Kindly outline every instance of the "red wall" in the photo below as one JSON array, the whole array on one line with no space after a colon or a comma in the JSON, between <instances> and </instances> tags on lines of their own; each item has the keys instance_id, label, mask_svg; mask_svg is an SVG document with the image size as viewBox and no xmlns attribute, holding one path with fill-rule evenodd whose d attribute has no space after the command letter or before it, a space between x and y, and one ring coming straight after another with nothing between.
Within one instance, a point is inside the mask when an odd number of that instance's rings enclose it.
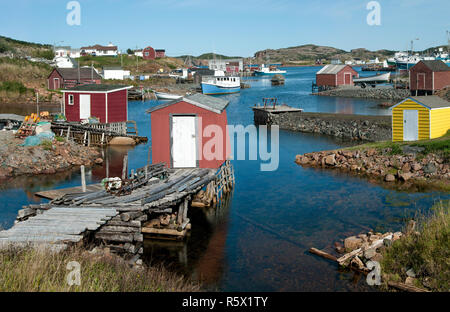
<instances>
[{"instance_id":1,"label":"red wall","mask_svg":"<svg viewBox=\"0 0 450 312\"><path fill-rule=\"evenodd\" d=\"M67 121L80 122L80 109L79 104L80 94L91 94L91 116L100 118L101 123L106 123L105 105L106 101L105 100L105 93L75 93L65 92L65 97L64 101L65 105L65 114ZM69 94L74 94L74 105L69 105Z\"/></svg>"},{"instance_id":2,"label":"red wall","mask_svg":"<svg viewBox=\"0 0 450 312\"><path fill-rule=\"evenodd\" d=\"M336 76L333 74L317 74L316 77L316 84L319 86L336 86Z\"/></svg>"},{"instance_id":3,"label":"red wall","mask_svg":"<svg viewBox=\"0 0 450 312\"><path fill-rule=\"evenodd\" d=\"M450 71L446 71L444 72L435 72L434 75L434 90L438 90L442 89L447 86L450 86Z\"/></svg>"},{"instance_id":4,"label":"red wall","mask_svg":"<svg viewBox=\"0 0 450 312\"><path fill-rule=\"evenodd\" d=\"M216 168L220 167L226 158L226 147L229 142L229 136L226 129L227 121L227 117L225 109L220 115L215 113L198 107L182 101L151 113L152 152L152 162L154 163L165 162L170 168L171 164L171 148L170 144L171 140L170 135L170 114L194 114L202 118L202 134L207 125L219 125L223 130L223 151L222 160L205 160L203 154L203 145L211 139L211 137L203 137L201 140L202 144L199 144L199 155L202 155L199 164L199 168Z\"/></svg>"},{"instance_id":5,"label":"red wall","mask_svg":"<svg viewBox=\"0 0 450 312\"><path fill-rule=\"evenodd\" d=\"M127 121L127 90L123 90L121 91L113 92L108 94L108 122L120 122Z\"/></svg>"},{"instance_id":6,"label":"red wall","mask_svg":"<svg viewBox=\"0 0 450 312\"><path fill-rule=\"evenodd\" d=\"M63 86L63 80L60 74L55 70L54 69L48 78L48 89L51 90L56 90L57 88L54 84L54 78L58 78L60 83L60 88L64 87Z\"/></svg>"},{"instance_id":7,"label":"red wall","mask_svg":"<svg viewBox=\"0 0 450 312\"><path fill-rule=\"evenodd\" d=\"M155 50L155 57L158 58L164 58L165 56L165 52L161 51L156 52Z\"/></svg>"},{"instance_id":8,"label":"red wall","mask_svg":"<svg viewBox=\"0 0 450 312\"><path fill-rule=\"evenodd\" d=\"M148 47L143 50L143 58L149 60L147 59L154 60L156 58L156 54L155 50L151 47ZM148 53L148 55L145 54Z\"/></svg>"},{"instance_id":9,"label":"red wall","mask_svg":"<svg viewBox=\"0 0 450 312\"><path fill-rule=\"evenodd\" d=\"M60 80L60 88L62 89L66 88L65 89L74 87L78 84L78 80L64 80L60 74L54 69L48 78L48 82L47 83L49 90L55 90L57 89L54 84L54 78L59 78ZM80 84L101 84L101 80L99 79L94 79L93 82L90 78L88 79L80 79Z\"/></svg>"},{"instance_id":10,"label":"red wall","mask_svg":"<svg viewBox=\"0 0 450 312\"><path fill-rule=\"evenodd\" d=\"M433 90L432 85L432 71L425 65L421 62L420 62L413 66L410 70L410 90ZM425 74L425 88L422 88L422 86L418 84L418 74Z\"/></svg>"},{"instance_id":11,"label":"red wall","mask_svg":"<svg viewBox=\"0 0 450 312\"><path fill-rule=\"evenodd\" d=\"M106 120L106 93L91 93L87 92L83 93L75 93L65 92L65 115L68 121L80 122L79 113L79 102L80 94L91 94L91 116L99 118L101 123L122 122L127 120L127 90L122 90L120 91L108 93L108 120ZM69 105L68 97L70 93L74 95L74 105Z\"/></svg>"}]
</instances>

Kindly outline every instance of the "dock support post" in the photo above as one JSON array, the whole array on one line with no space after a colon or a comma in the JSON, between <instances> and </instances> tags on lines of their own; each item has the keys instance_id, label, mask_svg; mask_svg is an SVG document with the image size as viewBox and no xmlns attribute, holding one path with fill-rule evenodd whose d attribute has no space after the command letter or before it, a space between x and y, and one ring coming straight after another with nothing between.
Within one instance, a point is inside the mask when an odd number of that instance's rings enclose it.
<instances>
[{"instance_id":1,"label":"dock support post","mask_svg":"<svg viewBox=\"0 0 450 312\"><path fill-rule=\"evenodd\" d=\"M187 220L188 204L188 200L190 199L186 198L185 199L183 203L183 208L182 223L183 223Z\"/></svg>"},{"instance_id":2,"label":"dock support post","mask_svg":"<svg viewBox=\"0 0 450 312\"><path fill-rule=\"evenodd\" d=\"M70 137L70 134L71 126L69 126L67 131L66 140L68 141Z\"/></svg>"},{"instance_id":3,"label":"dock support post","mask_svg":"<svg viewBox=\"0 0 450 312\"><path fill-rule=\"evenodd\" d=\"M85 193L86 191L86 187L85 170L85 166L83 165L82 164L80 168L81 172L81 178L82 192Z\"/></svg>"},{"instance_id":4,"label":"dock support post","mask_svg":"<svg viewBox=\"0 0 450 312\"><path fill-rule=\"evenodd\" d=\"M122 176L122 180L125 180L127 176L127 167L128 159L128 155L126 155L124 156L123 165Z\"/></svg>"}]
</instances>

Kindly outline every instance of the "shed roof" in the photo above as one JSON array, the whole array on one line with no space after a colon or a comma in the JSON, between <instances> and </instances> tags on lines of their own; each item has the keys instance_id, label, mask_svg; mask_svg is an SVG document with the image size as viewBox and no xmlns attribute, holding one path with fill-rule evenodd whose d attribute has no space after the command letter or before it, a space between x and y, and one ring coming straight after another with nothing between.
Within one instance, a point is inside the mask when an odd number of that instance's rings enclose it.
<instances>
[{"instance_id":1,"label":"shed roof","mask_svg":"<svg viewBox=\"0 0 450 312\"><path fill-rule=\"evenodd\" d=\"M446 65L443 61L439 60L423 60L421 62L434 72L450 71L450 67Z\"/></svg>"},{"instance_id":2,"label":"shed roof","mask_svg":"<svg viewBox=\"0 0 450 312\"><path fill-rule=\"evenodd\" d=\"M87 68L83 67L85 68L56 68L55 70L61 75L63 79L68 80L77 80L78 78L83 79L91 79L92 76L94 80L98 80L102 79L100 75L94 70L90 69L92 68ZM78 73L78 69L79 71L79 76Z\"/></svg>"},{"instance_id":3,"label":"shed roof","mask_svg":"<svg viewBox=\"0 0 450 312\"><path fill-rule=\"evenodd\" d=\"M429 109L448 108L450 108L450 102L447 101L438 96L412 96L407 98L401 102L393 106L392 109L408 100L411 100Z\"/></svg>"},{"instance_id":4,"label":"shed roof","mask_svg":"<svg viewBox=\"0 0 450 312\"><path fill-rule=\"evenodd\" d=\"M132 88L132 86L120 85L113 85L93 84L88 84L84 85L79 85L69 89L62 90L62 92L92 92L107 93L121 90L130 89Z\"/></svg>"},{"instance_id":5,"label":"shed roof","mask_svg":"<svg viewBox=\"0 0 450 312\"><path fill-rule=\"evenodd\" d=\"M334 65L328 64L330 65L326 65L316 74L336 74L338 73L348 66L348 65L341 64L343 65ZM351 68L350 65L349 67Z\"/></svg>"},{"instance_id":6,"label":"shed roof","mask_svg":"<svg viewBox=\"0 0 450 312\"><path fill-rule=\"evenodd\" d=\"M180 99L165 103L154 107L147 110L147 114L155 111L169 106L183 101L196 106L213 112L218 114L222 113L229 103L229 101L214 97L206 95L200 94L195 94L187 96Z\"/></svg>"}]
</instances>

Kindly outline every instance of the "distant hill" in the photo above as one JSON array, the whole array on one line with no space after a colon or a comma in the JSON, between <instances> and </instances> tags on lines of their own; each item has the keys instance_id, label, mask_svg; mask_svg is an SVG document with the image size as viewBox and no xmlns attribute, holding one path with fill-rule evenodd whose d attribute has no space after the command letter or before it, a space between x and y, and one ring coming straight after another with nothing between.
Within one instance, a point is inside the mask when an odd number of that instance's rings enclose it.
<instances>
[{"instance_id":1,"label":"distant hill","mask_svg":"<svg viewBox=\"0 0 450 312\"><path fill-rule=\"evenodd\" d=\"M298 63L314 61L318 59L325 60L339 59L342 61L349 60L355 58L364 59L373 59L377 57L383 59L387 58L394 55L395 51L386 50L370 51L363 48L354 49L348 52L348 51L327 46L319 46L311 44L279 49L271 49L255 52L255 58L257 62L269 62Z\"/></svg>"}]
</instances>

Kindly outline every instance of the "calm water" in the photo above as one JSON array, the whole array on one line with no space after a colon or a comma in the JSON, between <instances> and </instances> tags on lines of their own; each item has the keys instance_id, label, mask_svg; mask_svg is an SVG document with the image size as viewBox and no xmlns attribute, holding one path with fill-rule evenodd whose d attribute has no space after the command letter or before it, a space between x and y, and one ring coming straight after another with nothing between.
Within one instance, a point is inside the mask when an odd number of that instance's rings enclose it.
<instances>
[{"instance_id":1,"label":"calm water","mask_svg":"<svg viewBox=\"0 0 450 312\"><path fill-rule=\"evenodd\" d=\"M442 198L450 198L449 194L433 193L408 193L385 189L362 179L331 171L301 168L294 163L296 154L337 148L348 144L329 137L285 131L280 131L280 165L278 170L271 172L260 172L260 161L234 161L236 184L234 192L219 209L209 210L191 209L190 215L193 225L191 236L186 243L146 242L145 259L151 263L163 261L171 268L202 280L208 288L230 291L315 291L370 290L363 281L356 278L350 273L338 272L335 265L325 260L309 255L307 250L312 247L330 250L334 241L371 228L381 231L401 229L405 217L412 216L418 210L426 210L436 201ZM265 97L277 96L281 102L310 111L367 114L390 114L387 110L378 107L376 101L309 96L311 83L318 68L289 68L285 86L271 87L269 78L247 79L253 88L244 90L238 95L223 96L231 102L227 110L229 124L253 124L253 115L250 107ZM6 229L12 225L18 209L23 205L40 200L32 196L36 191L79 185L79 173L75 171L56 176L16 179L0 185L0 222ZM130 169L146 165L149 145L141 145L132 150L110 149L106 151L110 175L121 175L123 156L128 153ZM129 118L137 121L140 134L150 136L150 117L143 112L150 107L159 104L155 101L143 102L129 102ZM106 165L90 171L86 179L92 182L98 181L105 176Z\"/></svg>"}]
</instances>

